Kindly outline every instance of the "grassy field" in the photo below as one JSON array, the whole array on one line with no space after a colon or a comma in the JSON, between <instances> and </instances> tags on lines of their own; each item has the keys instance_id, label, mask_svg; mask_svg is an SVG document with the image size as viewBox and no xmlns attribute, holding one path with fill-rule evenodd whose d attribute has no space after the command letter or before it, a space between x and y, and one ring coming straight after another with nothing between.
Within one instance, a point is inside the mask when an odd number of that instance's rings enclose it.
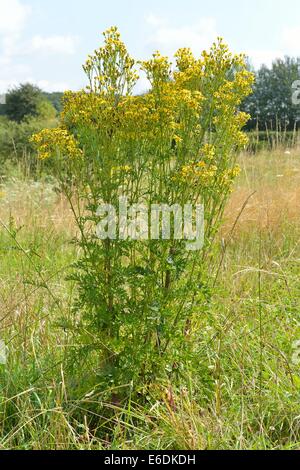
<instances>
[{"instance_id":1,"label":"grassy field","mask_svg":"<svg viewBox=\"0 0 300 470\"><path fill-rule=\"evenodd\" d=\"M70 309L74 287L66 278L77 255L75 247L70 242L75 232L69 207L48 178L34 183L18 175L2 178L0 190L0 338L7 344L9 351L7 365L0 365L0 448L5 449L294 449L300 449L300 418L299 414L300 368L293 359L293 343L300 339L299 313L300 309L300 149L287 152L282 150L250 156L245 154L240 157L242 172L228 205L220 235L218 263L211 267L217 290L212 303L202 314L202 338L199 347L199 377L193 378L179 390L157 390L149 400L149 406L144 408L131 403L125 408L107 403L96 388L88 389L83 371L77 371L76 379L66 370L65 363L72 340L63 323L72 313ZM108 433L112 423L100 413L107 407L111 407L114 433Z\"/></svg>"}]
</instances>

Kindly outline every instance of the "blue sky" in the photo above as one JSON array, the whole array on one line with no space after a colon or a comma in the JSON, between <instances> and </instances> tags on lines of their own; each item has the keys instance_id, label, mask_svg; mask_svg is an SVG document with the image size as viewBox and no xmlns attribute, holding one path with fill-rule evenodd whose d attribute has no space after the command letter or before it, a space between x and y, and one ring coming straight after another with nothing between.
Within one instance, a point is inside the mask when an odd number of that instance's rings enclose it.
<instances>
[{"instance_id":1,"label":"blue sky","mask_svg":"<svg viewBox=\"0 0 300 470\"><path fill-rule=\"evenodd\" d=\"M209 46L217 36L222 36L234 52L246 52L256 68L262 63L270 64L274 58L285 55L300 56L300 0L280 0L154 0L150 1L136 0L0 0L0 93L5 92L8 87L26 81L34 82L47 91L82 88L85 84L85 78L80 68L88 53L92 52L102 41L101 32L113 25L117 25L131 54L138 59L146 58L155 50L171 55L180 47L189 46L197 54ZM146 87L145 83L141 82L139 88Z\"/></svg>"}]
</instances>

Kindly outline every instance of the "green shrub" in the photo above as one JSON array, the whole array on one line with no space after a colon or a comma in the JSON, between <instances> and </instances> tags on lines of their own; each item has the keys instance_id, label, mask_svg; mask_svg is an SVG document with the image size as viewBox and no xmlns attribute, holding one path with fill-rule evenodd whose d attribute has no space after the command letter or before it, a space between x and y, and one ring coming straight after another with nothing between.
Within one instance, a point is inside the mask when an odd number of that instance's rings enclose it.
<instances>
[{"instance_id":1,"label":"green shrub","mask_svg":"<svg viewBox=\"0 0 300 470\"><path fill-rule=\"evenodd\" d=\"M5 167L6 166L20 164L27 167L33 171L36 167L36 151L33 145L30 141L31 134L38 132L45 127L50 128L55 126L57 122L56 119L35 118L19 123L9 120L5 117L0 117L0 164Z\"/></svg>"}]
</instances>

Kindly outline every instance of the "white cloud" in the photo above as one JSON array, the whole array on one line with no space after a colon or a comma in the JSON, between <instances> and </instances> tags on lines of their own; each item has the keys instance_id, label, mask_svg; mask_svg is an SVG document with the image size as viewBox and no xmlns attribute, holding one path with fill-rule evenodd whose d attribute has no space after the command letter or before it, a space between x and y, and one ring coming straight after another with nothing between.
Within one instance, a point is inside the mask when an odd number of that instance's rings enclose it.
<instances>
[{"instance_id":1,"label":"white cloud","mask_svg":"<svg viewBox=\"0 0 300 470\"><path fill-rule=\"evenodd\" d=\"M289 54L293 55L300 56L300 49L299 45L300 33L300 26L295 26L297 27L286 27L283 29L282 36L283 45L285 49L286 50L287 50Z\"/></svg>"},{"instance_id":2,"label":"white cloud","mask_svg":"<svg viewBox=\"0 0 300 470\"><path fill-rule=\"evenodd\" d=\"M217 31L216 20L213 18L202 18L192 25L188 25L176 27L171 25L163 19L150 14L146 19L147 23L154 29L149 39L149 44L154 48L159 48L163 54L173 55L180 47L190 47L197 56L205 49L209 48L218 35Z\"/></svg>"},{"instance_id":3,"label":"white cloud","mask_svg":"<svg viewBox=\"0 0 300 470\"><path fill-rule=\"evenodd\" d=\"M37 35L31 39L29 47L29 52L39 52L45 54L58 54L71 55L76 52L76 44L79 39L72 36L54 36L44 37Z\"/></svg>"},{"instance_id":4,"label":"white cloud","mask_svg":"<svg viewBox=\"0 0 300 470\"><path fill-rule=\"evenodd\" d=\"M19 0L0 0L0 35L12 35L19 34L22 30L25 25L31 11L31 7L27 5L22 4Z\"/></svg>"},{"instance_id":5,"label":"white cloud","mask_svg":"<svg viewBox=\"0 0 300 470\"><path fill-rule=\"evenodd\" d=\"M57 35L43 36L39 34L25 40L23 32L26 32L26 27L32 13L32 8L26 4L26 0L0 0L0 64L1 70L0 89L0 93L4 92L9 88L25 82L30 82L36 84L46 91L60 91L70 88L67 83L61 82L58 83L45 80L38 81L34 78L31 67L28 65L30 56L47 57L51 55L73 55L76 51L76 45L79 39L70 35Z\"/></svg>"},{"instance_id":6,"label":"white cloud","mask_svg":"<svg viewBox=\"0 0 300 470\"><path fill-rule=\"evenodd\" d=\"M150 25L155 27L159 27L160 26L165 25L165 22L166 23L164 19L156 16L151 13L146 18L146 22Z\"/></svg>"},{"instance_id":7,"label":"white cloud","mask_svg":"<svg viewBox=\"0 0 300 470\"><path fill-rule=\"evenodd\" d=\"M256 69L260 68L262 64L263 65L270 67L275 59L284 57L284 52L280 50L266 50L263 49L259 50L250 50L246 51L246 55L248 56L250 62L254 67Z\"/></svg>"},{"instance_id":8,"label":"white cloud","mask_svg":"<svg viewBox=\"0 0 300 470\"><path fill-rule=\"evenodd\" d=\"M8 64L19 41L23 30L30 15L31 11L31 7L20 2L20 0L0 0L0 63L2 66Z\"/></svg>"},{"instance_id":9,"label":"white cloud","mask_svg":"<svg viewBox=\"0 0 300 470\"><path fill-rule=\"evenodd\" d=\"M5 53L3 57L9 59L16 57L26 56L36 54L47 56L55 54L56 55L73 55L76 51L76 45L78 42L78 37L67 35L58 35L48 36L34 35L31 39L23 41L15 41L8 37L3 40L4 49Z\"/></svg>"},{"instance_id":10,"label":"white cloud","mask_svg":"<svg viewBox=\"0 0 300 470\"><path fill-rule=\"evenodd\" d=\"M278 58L284 58L285 55L292 56L300 56L299 40L300 36L300 27L296 26L297 27L284 27L279 38L279 43L280 49L274 50L270 49L270 50L261 49L257 50L251 50L247 51L247 55L248 55L253 66L257 69L263 64L267 65L269 67L271 66L273 61Z\"/></svg>"},{"instance_id":11,"label":"white cloud","mask_svg":"<svg viewBox=\"0 0 300 470\"><path fill-rule=\"evenodd\" d=\"M17 85L21 82L25 82L27 77L31 75L31 68L26 64L21 64L9 63L2 66L0 61L1 68L0 89L0 93L4 93L7 89Z\"/></svg>"},{"instance_id":12,"label":"white cloud","mask_svg":"<svg viewBox=\"0 0 300 470\"><path fill-rule=\"evenodd\" d=\"M71 89L70 85L66 82L58 82L46 80L35 80L32 76L24 74L22 80L14 79L0 79L0 94L7 92L7 90L19 85L22 83L30 83L36 85L44 91L49 92L61 92Z\"/></svg>"},{"instance_id":13,"label":"white cloud","mask_svg":"<svg viewBox=\"0 0 300 470\"><path fill-rule=\"evenodd\" d=\"M27 81L27 82L36 84L38 87L47 92L62 92L70 89L70 85L66 82L54 82L46 80L39 80L37 81L31 78L30 77Z\"/></svg>"}]
</instances>

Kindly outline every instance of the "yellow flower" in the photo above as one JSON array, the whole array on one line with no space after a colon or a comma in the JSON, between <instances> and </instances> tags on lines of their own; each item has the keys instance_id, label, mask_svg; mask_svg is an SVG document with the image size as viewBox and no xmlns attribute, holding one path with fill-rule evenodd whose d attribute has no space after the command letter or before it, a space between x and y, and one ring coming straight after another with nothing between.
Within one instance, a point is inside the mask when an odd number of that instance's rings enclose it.
<instances>
[{"instance_id":1,"label":"yellow flower","mask_svg":"<svg viewBox=\"0 0 300 470\"><path fill-rule=\"evenodd\" d=\"M45 130L32 138L38 147L40 158L44 159L59 154L66 158L82 158L88 166L98 154L97 165L109 163L108 171L113 175L122 176L130 173L131 167L122 163L133 160L132 169L142 161L146 171L150 171L150 163L155 161L155 166L179 183L201 188L225 188L237 175L237 170L232 168L232 151L246 146L247 138L241 130L249 118L247 114L238 111L241 101L249 94L254 76L246 69L244 56L231 54L220 37L213 45L210 51L203 53L200 58L195 58L190 49L180 49L175 55L177 67L174 71L168 58L155 51L150 60L139 63L141 71L145 72L152 86L149 92L140 96L133 96L132 91L138 77L135 62L129 55L116 26L104 32L104 44L88 57L84 66L89 82L87 89L76 92L65 92L60 128ZM169 165L165 163L169 157L171 161Z\"/></svg>"},{"instance_id":2,"label":"yellow flower","mask_svg":"<svg viewBox=\"0 0 300 470\"><path fill-rule=\"evenodd\" d=\"M71 158L77 158L82 156L83 154L82 150L78 146L78 144L75 139L73 135L69 134L67 130L62 128L58 128L54 129L45 129L31 137L30 141L34 143L39 150L39 159L45 159L49 158L55 154L59 153L64 156Z\"/></svg>"},{"instance_id":3,"label":"yellow flower","mask_svg":"<svg viewBox=\"0 0 300 470\"><path fill-rule=\"evenodd\" d=\"M177 144L181 143L183 140L180 136L176 135L175 134L174 139L176 143Z\"/></svg>"},{"instance_id":4,"label":"yellow flower","mask_svg":"<svg viewBox=\"0 0 300 470\"><path fill-rule=\"evenodd\" d=\"M131 171L131 167L127 165L123 165L125 166L116 166L112 167L111 171L111 175L113 175L117 173L129 173Z\"/></svg>"}]
</instances>

